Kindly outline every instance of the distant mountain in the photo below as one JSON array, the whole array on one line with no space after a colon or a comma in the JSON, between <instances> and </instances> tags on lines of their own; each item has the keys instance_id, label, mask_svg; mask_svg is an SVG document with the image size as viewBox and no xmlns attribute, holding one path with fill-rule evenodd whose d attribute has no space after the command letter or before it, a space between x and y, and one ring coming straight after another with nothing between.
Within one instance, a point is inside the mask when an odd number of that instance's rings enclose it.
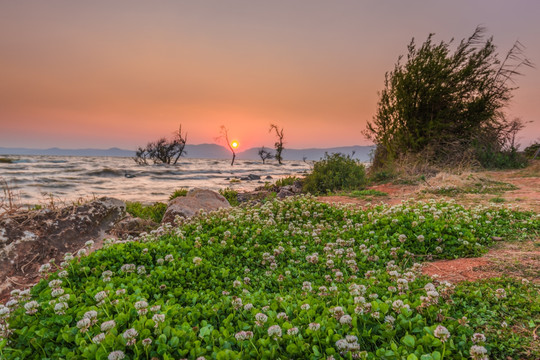
<instances>
[{"instance_id":1,"label":"distant mountain","mask_svg":"<svg viewBox=\"0 0 540 360\"><path fill-rule=\"evenodd\" d=\"M133 157L135 153L134 151L121 149L115 147L107 149L63 149L57 148L41 149L19 148L4 148L0 147L0 155L38 155L61 156L100 156L123 157Z\"/></svg>"},{"instance_id":2,"label":"distant mountain","mask_svg":"<svg viewBox=\"0 0 540 360\"><path fill-rule=\"evenodd\" d=\"M116 148L104 149L62 149L58 148L40 149L18 148L4 148L0 147L0 155L39 155L62 156L100 156L123 157L135 157L135 151ZM318 160L323 157L325 153L340 153L352 155L354 151L354 158L364 162L370 161L370 154L374 147L372 146L347 146L345 147L323 148L297 149L285 149L282 155L285 160ZM186 158L196 158L227 159L232 158L229 150L222 146L215 144L200 144L198 145L186 145L185 150L187 151ZM237 159L242 160L260 160L258 153L260 148L251 148L244 151L237 153ZM274 153L274 149L266 148L270 152Z\"/></svg>"}]
</instances>

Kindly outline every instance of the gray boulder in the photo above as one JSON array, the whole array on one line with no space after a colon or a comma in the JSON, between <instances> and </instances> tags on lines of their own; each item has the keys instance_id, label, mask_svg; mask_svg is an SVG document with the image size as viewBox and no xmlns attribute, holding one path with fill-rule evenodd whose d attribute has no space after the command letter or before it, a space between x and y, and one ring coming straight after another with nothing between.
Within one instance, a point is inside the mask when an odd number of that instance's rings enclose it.
<instances>
[{"instance_id":1,"label":"gray boulder","mask_svg":"<svg viewBox=\"0 0 540 360\"><path fill-rule=\"evenodd\" d=\"M294 194L290 189L286 189L285 187L282 187L280 191L277 193L277 197L281 199L291 196L295 195Z\"/></svg>"},{"instance_id":2,"label":"gray boulder","mask_svg":"<svg viewBox=\"0 0 540 360\"><path fill-rule=\"evenodd\" d=\"M196 188L189 191L185 197L178 197L170 201L161 223L174 223L176 216L187 218L189 218L195 215L201 210L207 212L217 210L221 208L230 208L231 206L225 197L216 192L209 190Z\"/></svg>"}]
</instances>

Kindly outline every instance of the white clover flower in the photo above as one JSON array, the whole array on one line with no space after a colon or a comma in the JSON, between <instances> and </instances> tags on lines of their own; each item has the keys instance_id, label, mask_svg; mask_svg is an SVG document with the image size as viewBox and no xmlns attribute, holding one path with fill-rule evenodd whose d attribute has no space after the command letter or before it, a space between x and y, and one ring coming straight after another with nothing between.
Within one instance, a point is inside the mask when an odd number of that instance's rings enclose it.
<instances>
[{"instance_id":1,"label":"white clover flower","mask_svg":"<svg viewBox=\"0 0 540 360\"><path fill-rule=\"evenodd\" d=\"M26 310L26 314L32 315L38 311L37 308L39 307L39 303L36 301L28 301L24 306L24 307Z\"/></svg>"},{"instance_id":2,"label":"white clover flower","mask_svg":"<svg viewBox=\"0 0 540 360\"><path fill-rule=\"evenodd\" d=\"M152 319L155 323L154 327L159 327L159 324L164 322L165 320L165 315L163 314L154 314L152 318Z\"/></svg>"},{"instance_id":3,"label":"white clover flower","mask_svg":"<svg viewBox=\"0 0 540 360\"><path fill-rule=\"evenodd\" d=\"M62 284L62 280L58 279L53 279L55 280L51 280L48 284L49 287L52 288L56 288L61 286Z\"/></svg>"},{"instance_id":4,"label":"white clover flower","mask_svg":"<svg viewBox=\"0 0 540 360\"><path fill-rule=\"evenodd\" d=\"M310 330L314 331L318 331L320 328L320 324L318 323L310 323L308 326Z\"/></svg>"},{"instance_id":5,"label":"white clover flower","mask_svg":"<svg viewBox=\"0 0 540 360\"><path fill-rule=\"evenodd\" d=\"M438 325L434 331L434 336L438 338L443 342L444 342L450 337L450 333L449 332L444 326L440 325Z\"/></svg>"},{"instance_id":6,"label":"white clover flower","mask_svg":"<svg viewBox=\"0 0 540 360\"><path fill-rule=\"evenodd\" d=\"M501 288L500 288L495 291L495 296L499 299L505 299L507 296L507 294L505 290Z\"/></svg>"},{"instance_id":7,"label":"white clover flower","mask_svg":"<svg viewBox=\"0 0 540 360\"><path fill-rule=\"evenodd\" d=\"M102 323L100 327L101 331L104 332L108 331L112 329L116 326L116 324L114 320L110 320Z\"/></svg>"},{"instance_id":8,"label":"white clover flower","mask_svg":"<svg viewBox=\"0 0 540 360\"><path fill-rule=\"evenodd\" d=\"M77 253L78 256L81 257L86 256L87 254L87 250L85 249L80 249Z\"/></svg>"},{"instance_id":9,"label":"white clover flower","mask_svg":"<svg viewBox=\"0 0 540 360\"><path fill-rule=\"evenodd\" d=\"M136 341L136 337L138 336L138 332L133 328L129 328L131 329L127 329L122 335L125 340L127 340L127 341L126 345L129 346L134 345Z\"/></svg>"},{"instance_id":10,"label":"white clover flower","mask_svg":"<svg viewBox=\"0 0 540 360\"><path fill-rule=\"evenodd\" d=\"M105 338L105 333L99 333L99 334L93 337L92 340L95 344L98 344L102 342Z\"/></svg>"},{"instance_id":11,"label":"white clover flower","mask_svg":"<svg viewBox=\"0 0 540 360\"><path fill-rule=\"evenodd\" d=\"M90 248L94 245L94 241L93 240L89 240L85 242L85 246L89 248Z\"/></svg>"},{"instance_id":12,"label":"white clover flower","mask_svg":"<svg viewBox=\"0 0 540 360\"><path fill-rule=\"evenodd\" d=\"M51 270L51 265L48 263L41 265L40 270L39 268L39 272L42 274L47 273Z\"/></svg>"},{"instance_id":13,"label":"white clover flower","mask_svg":"<svg viewBox=\"0 0 540 360\"><path fill-rule=\"evenodd\" d=\"M63 288L56 288L51 291L51 296L54 297L58 297L63 295L65 291L64 290Z\"/></svg>"},{"instance_id":14,"label":"white clover flower","mask_svg":"<svg viewBox=\"0 0 540 360\"><path fill-rule=\"evenodd\" d=\"M292 327L294 328L291 328L287 330L287 334L293 336L298 334L299 333L299 329L296 327Z\"/></svg>"},{"instance_id":15,"label":"white clover flower","mask_svg":"<svg viewBox=\"0 0 540 360\"><path fill-rule=\"evenodd\" d=\"M253 332L249 331L241 331L235 334L236 341L242 341L250 339L253 337Z\"/></svg>"},{"instance_id":16,"label":"white clover flower","mask_svg":"<svg viewBox=\"0 0 540 360\"><path fill-rule=\"evenodd\" d=\"M94 297L97 303L98 302L103 301L108 295L106 291L99 291Z\"/></svg>"},{"instance_id":17,"label":"white clover flower","mask_svg":"<svg viewBox=\"0 0 540 360\"><path fill-rule=\"evenodd\" d=\"M93 310L89 310L91 311L87 311L83 316L83 318L86 318L91 320L92 321L96 320L98 315L97 311Z\"/></svg>"},{"instance_id":18,"label":"white clover flower","mask_svg":"<svg viewBox=\"0 0 540 360\"><path fill-rule=\"evenodd\" d=\"M1 304L0 305L0 319L6 319L9 315L10 311L8 307Z\"/></svg>"},{"instance_id":19,"label":"white clover flower","mask_svg":"<svg viewBox=\"0 0 540 360\"><path fill-rule=\"evenodd\" d=\"M255 316L256 322L258 326L262 326L266 322L268 318L265 314L261 313L257 313Z\"/></svg>"},{"instance_id":20,"label":"white clover flower","mask_svg":"<svg viewBox=\"0 0 540 360\"><path fill-rule=\"evenodd\" d=\"M487 351L487 350L484 346L473 345L470 349L470 354L472 359L475 360L488 360Z\"/></svg>"},{"instance_id":21,"label":"white clover flower","mask_svg":"<svg viewBox=\"0 0 540 360\"><path fill-rule=\"evenodd\" d=\"M130 273L135 271L136 267L134 264L125 264L121 266L121 271L126 273Z\"/></svg>"},{"instance_id":22,"label":"white clover flower","mask_svg":"<svg viewBox=\"0 0 540 360\"><path fill-rule=\"evenodd\" d=\"M471 339L474 344L483 343L486 341L486 338L484 334L480 333L474 333Z\"/></svg>"},{"instance_id":23,"label":"white clover flower","mask_svg":"<svg viewBox=\"0 0 540 360\"><path fill-rule=\"evenodd\" d=\"M91 320L88 318L84 318L80 320L79 320L76 325L80 330L81 332L82 333L86 332L91 325Z\"/></svg>"},{"instance_id":24,"label":"white clover flower","mask_svg":"<svg viewBox=\"0 0 540 360\"><path fill-rule=\"evenodd\" d=\"M193 259L193 263L197 266L199 266L202 262L202 258L198 257L194 257Z\"/></svg>"},{"instance_id":25,"label":"white clover flower","mask_svg":"<svg viewBox=\"0 0 540 360\"><path fill-rule=\"evenodd\" d=\"M146 338L142 340L143 347L144 345L145 347L151 345L152 343L152 339L150 338Z\"/></svg>"},{"instance_id":26,"label":"white clover flower","mask_svg":"<svg viewBox=\"0 0 540 360\"><path fill-rule=\"evenodd\" d=\"M249 303L244 305L244 310L249 311L254 308L253 304Z\"/></svg>"},{"instance_id":27,"label":"white clover flower","mask_svg":"<svg viewBox=\"0 0 540 360\"><path fill-rule=\"evenodd\" d=\"M348 350L349 346L348 342L344 339L339 339L341 340L336 341L336 343L335 343L338 350L338 351L343 352L347 350Z\"/></svg>"},{"instance_id":28,"label":"white clover flower","mask_svg":"<svg viewBox=\"0 0 540 360\"><path fill-rule=\"evenodd\" d=\"M125 355L123 351L118 350L111 352L108 356L108 360L121 360L125 358Z\"/></svg>"},{"instance_id":29,"label":"white clover flower","mask_svg":"<svg viewBox=\"0 0 540 360\"><path fill-rule=\"evenodd\" d=\"M54 310L57 315L64 315L66 310L69 308L68 304L65 302L59 302L54 306Z\"/></svg>"},{"instance_id":30,"label":"white clover flower","mask_svg":"<svg viewBox=\"0 0 540 360\"><path fill-rule=\"evenodd\" d=\"M349 315L344 315L340 317L339 322L343 325L351 325L352 321L352 317Z\"/></svg>"},{"instance_id":31,"label":"white clover flower","mask_svg":"<svg viewBox=\"0 0 540 360\"><path fill-rule=\"evenodd\" d=\"M268 328L268 335L274 339L275 340L282 335L282 330L280 326L278 325L273 325Z\"/></svg>"},{"instance_id":32,"label":"white clover flower","mask_svg":"<svg viewBox=\"0 0 540 360\"><path fill-rule=\"evenodd\" d=\"M306 303L304 304L302 304L301 307L302 310L308 310L310 309L310 305Z\"/></svg>"},{"instance_id":33,"label":"white clover flower","mask_svg":"<svg viewBox=\"0 0 540 360\"><path fill-rule=\"evenodd\" d=\"M68 272L64 270L62 271L61 271L57 274L59 278L67 278L69 274L68 273Z\"/></svg>"},{"instance_id":34,"label":"white clover flower","mask_svg":"<svg viewBox=\"0 0 540 360\"><path fill-rule=\"evenodd\" d=\"M283 319L288 320L288 317L286 313L285 312L281 312L277 314L277 318L279 319Z\"/></svg>"},{"instance_id":35,"label":"white clover flower","mask_svg":"<svg viewBox=\"0 0 540 360\"><path fill-rule=\"evenodd\" d=\"M152 305L154 306L150 307L150 311L155 312L156 312L160 311L161 307L160 305Z\"/></svg>"}]
</instances>

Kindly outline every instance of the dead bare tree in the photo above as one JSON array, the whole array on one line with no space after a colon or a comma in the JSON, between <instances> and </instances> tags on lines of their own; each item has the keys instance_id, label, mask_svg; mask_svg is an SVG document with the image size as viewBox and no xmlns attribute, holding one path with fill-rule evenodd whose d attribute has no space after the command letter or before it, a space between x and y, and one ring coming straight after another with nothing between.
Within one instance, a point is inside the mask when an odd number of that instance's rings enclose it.
<instances>
[{"instance_id":1,"label":"dead bare tree","mask_svg":"<svg viewBox=\"0 0 540 360\"><path fill-rule=\"evenodd\" d=\"M223 124L220 128L220 134L216 139L216 141L225 141L228 147L231 152L232 156L231 166L235 165L234 164L235 159L236 155L235 150L232 146L228 136L228 130Z\"/></svg>"},{"instance_id":2,"label":"dead bare tree","mask_svg":"<svg viewBox=\"0 0 540 360\"><path fill-rule=\"evenodd\" d=\"M276 124L271 124L270 127L269 132L275 131L277 138L277 140L274 145L276 152L275 157L279 164L282 164L283 159L281 154L284 149L284 132L282 127L281 131Z\"/></svg>"},{"instance_id":3,"label":"dead bare tree","mask_svg":"<svg viewBox=\"0 0 540 360\"><path fill-rule=\"evenodd\" d=\"M140 165L144 165L148 164L148 159L151 159L155 163L171 164L176 165L180 157L186 153L185 148L187 140L187 133L182 134L182 127L180 124L178 131L174 132L173 138L169 140L164 137L154 142L150 142L144 147L138 147L134 160Z\"/></svg>"},{"instance_id":4,"label":"dead bare tree","mask_svg":"<svg viewBox=\"0 0 540 360\"><path fill-rule=\"evenodd\" d=\"M263 164L264 164L266 160L273 158L274 156L270 151L266 150L264 146L260 149L259 148L258 154L263 162Z\"/></svg>"}]
</instances>

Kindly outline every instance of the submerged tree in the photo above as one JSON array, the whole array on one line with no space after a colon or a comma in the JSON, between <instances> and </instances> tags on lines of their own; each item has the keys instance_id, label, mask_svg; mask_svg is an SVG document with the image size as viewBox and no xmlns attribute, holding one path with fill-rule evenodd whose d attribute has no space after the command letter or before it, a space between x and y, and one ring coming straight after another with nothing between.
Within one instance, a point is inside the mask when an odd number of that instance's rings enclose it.
<instances>
[{"instance_id":1,"label":"submerged tree","mask_svg":"<svg viewBox=\"0 0 540 360\"><path fill-rule=\"evenodd\" d=\"M264 146L260 149L259 148L258 154L263 162L263 164L264 164L266 160L273 158L274 156L270 151L266 150Z\"/></svg>"},{"instance_id":2,"label":"submerged tree","mask_svg":"<svg viewBox=\"0 0 540 360\"><path fill-rule=\"evenodd\" d=\"M269 132L275 131L277 138L277 140L274 145L276 152L275 157L279 164L282 164L282 152L284 149L284 141L283 143L284 135L283 128L280 130L277 125L271 123L270 127Z\"/></svg>"},{"instance_id":3,"label":"submerged tree","mask_svg":"<svg viewBox=\"0 0 540 360\"><path fill-rule=\"evenodd\" d=\"M186 154L185 147L187 140L187 133L182 134L182 129L180 124L178 131L174 132L174 135L172 139L168 139L164 137L153 142L149 142L145 147L138 147L136 154L135 161L139 164L144 165L148 164L148 160L152 160L156 164L160 163L167 164L171 164L171 162L174 166L182 155Z\"/></svg>"},{"instance_id":4,"label":"submerged tree","mask_svg":"<svg viewBox=\"0 0 540 360\"><path fill-rule=\"evenodd\" d=\"M453 159L471 151L502 151L508 144L509 134L515 133L516 123L508 120L503 112L512 96L515 76L520 75L519 68L533 66L523 55L523 46L517 41L501 62L492 38L484 38L485 29L479 26L470 37L461 41L453 53L450 48L453 41L434 43L432 33L419 48L413 39L409 45L406 63L400 57L393 70L385 75L385 86L380 95L377 112L372 121L368 123L364 134L377 145L374 166L380 166L404 154L428 152L428 161Z\"/></svg>"},{"instance_id":5,"label":"submerged tree","mask_svg":"<svg viewBox=\"0 0 540 360\"><path fill-rule=\"evenodd\" d=\"M215 139L218 140L225 141L228 147L231 152L232 156L231 166L235 165L234 164L235 159L236 155L235 149L232 145L229 139L228 133L228 129L224 126L222 125L220 129L220 135Z\"/></svg>"}]
</instances>

